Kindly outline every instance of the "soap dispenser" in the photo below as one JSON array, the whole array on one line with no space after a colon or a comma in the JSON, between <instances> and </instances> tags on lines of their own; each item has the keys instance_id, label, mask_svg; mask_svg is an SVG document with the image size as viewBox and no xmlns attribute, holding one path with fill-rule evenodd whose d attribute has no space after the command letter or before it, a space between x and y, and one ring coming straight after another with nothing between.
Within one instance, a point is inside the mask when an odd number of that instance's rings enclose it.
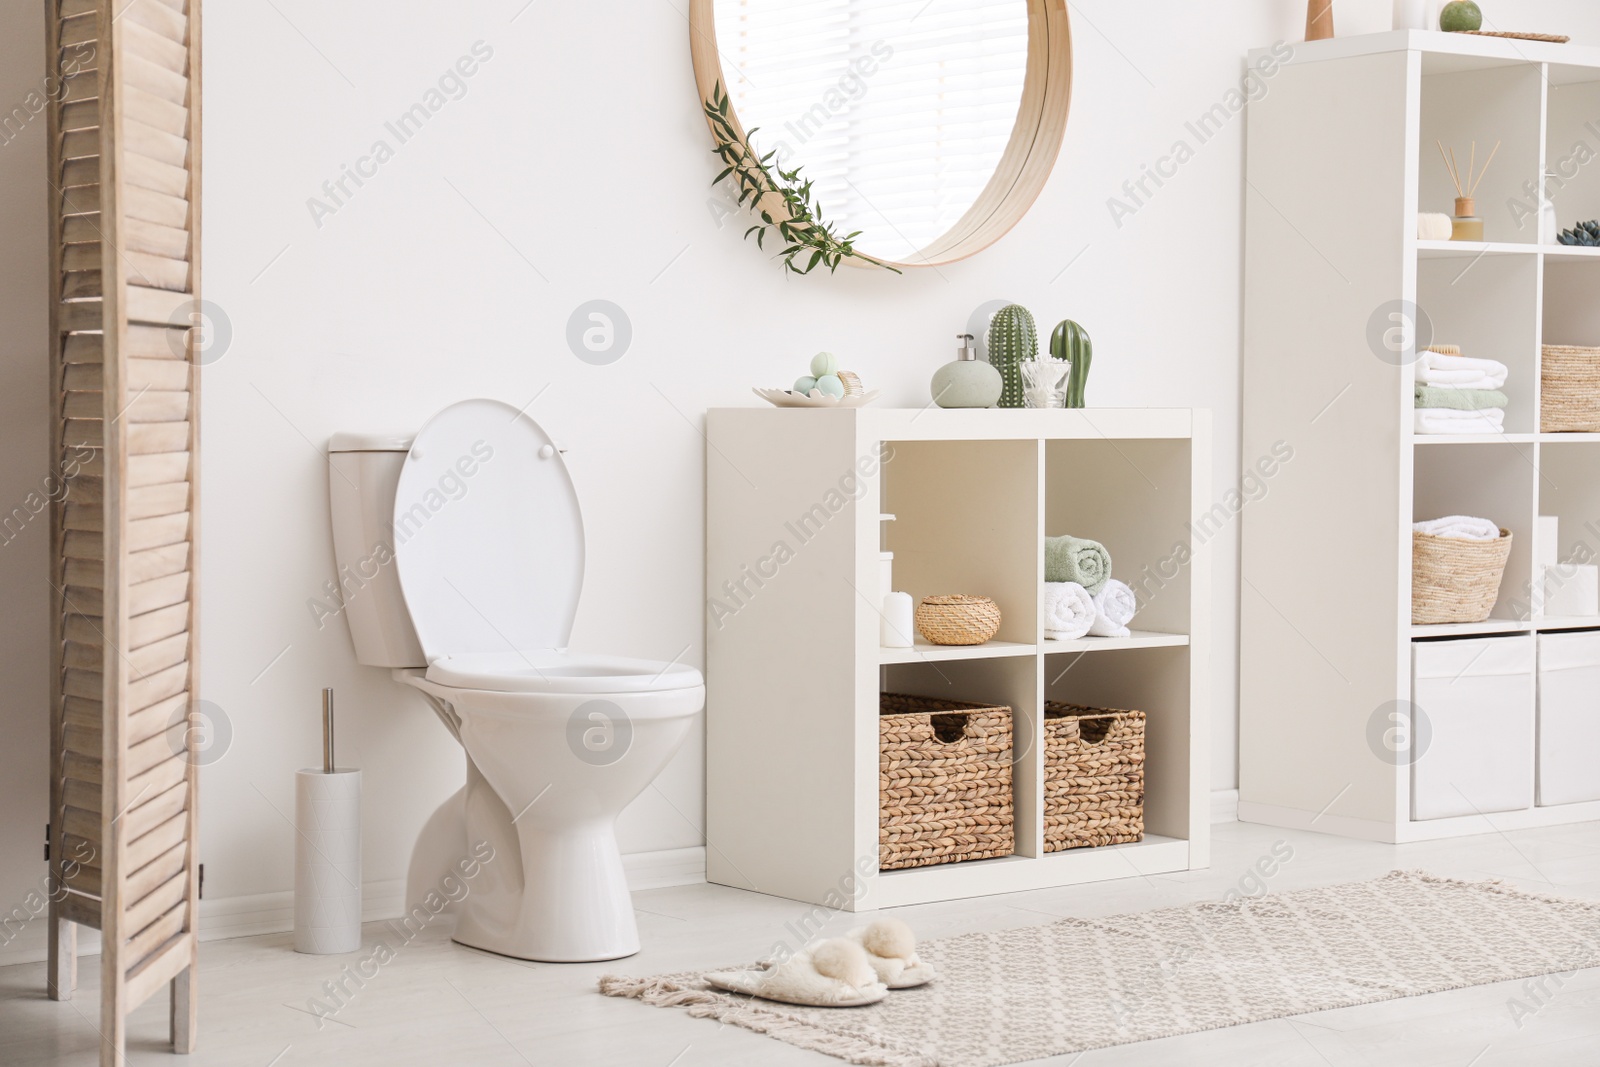
<instances>
[{"instance_id":1,"label":"soap dispenser","mask_svg":"<svg viewBox=\"0 0 1600 1067\"><path fill-rule=\"evenodd\" d=\"M973 334L958 334L958 359L941 367L933 376L931 390L935 404L944 408L991 408L997 405L1003 393L1004 383L1000 372L988 362L978 360Z\"/></svg>"}]
</instances>

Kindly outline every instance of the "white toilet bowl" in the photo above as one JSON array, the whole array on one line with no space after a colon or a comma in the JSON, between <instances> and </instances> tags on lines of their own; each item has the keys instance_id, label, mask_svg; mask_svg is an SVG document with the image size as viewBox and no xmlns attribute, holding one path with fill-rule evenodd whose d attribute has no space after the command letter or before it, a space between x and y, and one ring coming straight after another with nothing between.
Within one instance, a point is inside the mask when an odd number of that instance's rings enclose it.
<instances>
[{"instance_id":1,"label":"white toilet bowl","mask_svg":"<svg viewBox=\"0 0 1600 1067\"><path fill-rule=\"evenodd\" d=\"M419 432L400 464L398 449L354 448L362 439L335 440L334 496L335 539L341 566L376 537L391 536L393 565L369 580L372 596L347 598L346 612L361 661L396 668L395 678L424 692L469 756L464 800L451 799L430 822L413 864L411 893L436 860L448 865L449 837L464 831L460 854L486 841L494 850L461 898L454 940L478 948L524 959L554 962L598 961L632 955L640 946L614 827L622 810L648 786L680 746L706 695L699 670L676 664L565 652L583 579L583 535L576 497L558 449L533 421L507 405L479 399L448 407ZM395 578L425 671L392 616L400 598L378 586Z\"/></svg>"}]
</instances>

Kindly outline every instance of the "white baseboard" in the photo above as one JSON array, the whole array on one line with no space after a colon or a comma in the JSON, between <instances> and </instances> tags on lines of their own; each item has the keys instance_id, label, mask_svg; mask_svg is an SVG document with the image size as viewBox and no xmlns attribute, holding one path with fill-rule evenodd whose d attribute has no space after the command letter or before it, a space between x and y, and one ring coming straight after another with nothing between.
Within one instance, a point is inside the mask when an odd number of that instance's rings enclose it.
<instances>
[{"instance_id":1,"label":"white baseboard","mask_svg":"<svg viewBox=\"0 0 1600 1067\"><path fill-rule=\"evenodd\" d=\"M286 932L293 929L293 891L271 893L201 900L200 907L200 941L209 941ZM638 891L705 882L705 847L694 847L624 855L623 860L630 890ZM47 957L47 921L43 913L18 931L14 939L0 947L0 966L43 962ZM399 879L363 884L363 922L400 918L404 910L405 880ZM80 928L77 950L80 956L99 954L100 932Z\"/></svg>"},{"instance_id":2,"label":"white baseboard","mask_svg":"<svg viewBox=\"0 0 1600 1067\"><path fill-rule=\"evenodd\" d=\"M704 846L630 854L623 857L624 865L630 890L639 891L702 883L706 881L706 850Z\"/></svg>"},{"instance_id":3,"label":"white baseboard","mask_svg":"<svg viewBox=\"0 0 1600 1067\"><path fill-rule=\"evenodd\" d=\"M1211 820L1212 824L1221 823L1237 822L1239 817L1239 789L1213 791L1211 795Z\"/></svg>"}]
</instances>

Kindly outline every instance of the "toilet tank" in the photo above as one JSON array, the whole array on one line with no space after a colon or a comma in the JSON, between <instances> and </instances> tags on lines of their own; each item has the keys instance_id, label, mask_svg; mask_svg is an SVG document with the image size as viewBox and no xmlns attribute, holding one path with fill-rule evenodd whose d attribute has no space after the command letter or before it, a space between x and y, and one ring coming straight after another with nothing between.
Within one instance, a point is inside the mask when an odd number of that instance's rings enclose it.
<instances>
[{"instance_id":1,"label":"toilet tank","mask_svg":"<svg viewBox=\"0 0 1600 1067\"><path fill-rule=\"evenodd\" d=\"M338 589L323 599L327 605L337 605L354 643L358 663L389 668L421 668L427 665L403 598L394 557L393 508L398 480L412 440L408 435L338 433L331 438L329 488ZM319 620L330 626L333 622L319 612Z\"/></svg>"}]
</instances>

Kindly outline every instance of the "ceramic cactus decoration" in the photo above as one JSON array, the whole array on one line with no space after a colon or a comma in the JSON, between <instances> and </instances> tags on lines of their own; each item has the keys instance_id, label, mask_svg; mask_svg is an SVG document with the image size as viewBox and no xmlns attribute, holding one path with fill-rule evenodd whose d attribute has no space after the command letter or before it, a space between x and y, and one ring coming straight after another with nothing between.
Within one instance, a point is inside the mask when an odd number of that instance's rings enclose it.
<instances>
[{"instance_id":1,"label":"ceramic cactus decoration","mask_svg":"<svg viewBox=\"0 0 1600 1067\"><path fill-rule=\"evenodd\" d=\"M989 361L1002 375L1004 389L998 406L1004 408L1021 408L1025 406L1022 378L1019 363L1024 360L1037 358L1039 351L1037 328L1031 313L1019 305L1009 305L997 311L991 320L987 341Z\"/></svg>"},{"instance_id":2,"label":"ceramic cactus decoration","mask_svg":"<svg viewBox=\"0 0 1600 1067\"><path fill-rule=\"evenodd\" d=\"M1074 321L1065 319L1053 331L1050 344L1051 354L1054 358L1068 361L1072 364L1066 394L1066 408L1085 408L1086 384L1092 361L1093 353L1092 341L1087 331Z\"/></svg>"}]
</instances>

